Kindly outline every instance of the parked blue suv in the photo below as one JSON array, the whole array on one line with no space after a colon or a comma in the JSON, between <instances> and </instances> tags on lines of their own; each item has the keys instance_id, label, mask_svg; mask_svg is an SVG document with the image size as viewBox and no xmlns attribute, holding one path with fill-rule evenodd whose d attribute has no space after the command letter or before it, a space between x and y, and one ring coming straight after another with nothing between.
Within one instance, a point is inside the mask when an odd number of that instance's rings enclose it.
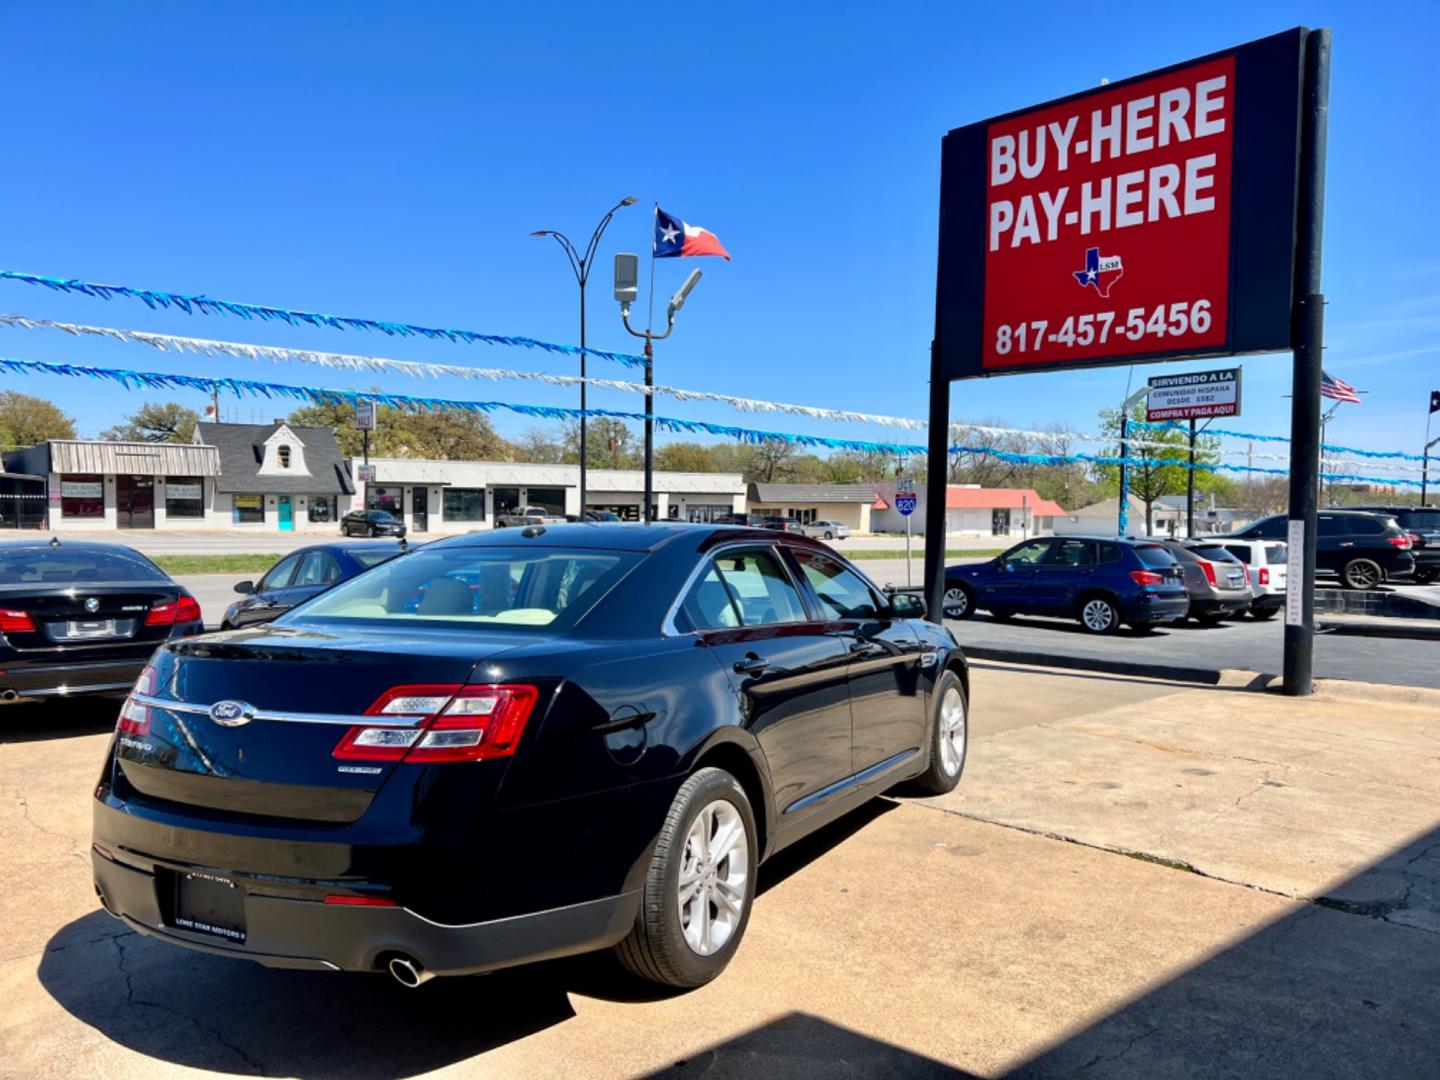
<instances>
[{"instance_id":1,"label":"parked blue suv","mask_svg":"<svg viewBox=\"0 0 1440 1080\"><path fill-rule=\"evenodd\" d=\"M983 608L999 619L1017 614L1077 618L1085 630L1098 634L1113 633L1123 623L1139 628L1186 618L1190 604L1176 558L1159 543L1128 538L1068 536L1029 540L986 562L947 567L945 574L944 612L947 618L964 619Z\"/></svg>"}]
</instances>

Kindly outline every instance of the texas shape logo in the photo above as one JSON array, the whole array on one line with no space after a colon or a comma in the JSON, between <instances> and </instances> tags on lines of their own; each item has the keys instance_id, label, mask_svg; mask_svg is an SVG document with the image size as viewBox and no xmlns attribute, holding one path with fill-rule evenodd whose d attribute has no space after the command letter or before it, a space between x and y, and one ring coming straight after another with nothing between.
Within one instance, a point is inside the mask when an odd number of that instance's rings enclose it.
<instances>
[{"instance_id":1,"label":"texas shape logo","mask_svg":"<svg viewBox=\"0 0 1440 1080\"><path fill-rule=\"evenodd\" d=\"M1081 287L1093 286L1101 297L1108 297L1114 285L1123 275L1122 259L1119 255L1101 256L1099 247L1091 247L1086 250L1084 269L1071 272Z\"/></svg>"}]
</instances>

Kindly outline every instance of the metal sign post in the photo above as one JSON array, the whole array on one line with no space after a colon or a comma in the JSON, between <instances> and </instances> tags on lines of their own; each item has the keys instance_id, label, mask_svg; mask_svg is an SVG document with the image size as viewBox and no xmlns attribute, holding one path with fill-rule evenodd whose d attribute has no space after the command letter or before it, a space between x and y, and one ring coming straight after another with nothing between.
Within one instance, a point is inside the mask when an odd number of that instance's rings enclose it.
<instances>
[{"instance_id":1,"label":"metal sign post","mask_svg":"<svg viewBox=\"0 0 1440 1080\"><path fill-rule=\"evenodd\" d=\"M898 477L896 483L895 506L898 512L906 519L906 549L907 587L912 586L912 515L917 506L917 499L912 478L903 475ZM943 549L943 537L941 543Z\"/></svg>"}]
</instances>

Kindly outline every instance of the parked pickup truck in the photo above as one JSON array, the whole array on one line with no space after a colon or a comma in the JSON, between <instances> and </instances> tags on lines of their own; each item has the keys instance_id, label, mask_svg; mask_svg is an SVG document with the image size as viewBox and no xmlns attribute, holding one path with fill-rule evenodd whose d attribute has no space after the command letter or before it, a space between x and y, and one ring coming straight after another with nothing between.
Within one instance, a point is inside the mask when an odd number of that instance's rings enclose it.
<instances>
[{"instance_id":1,"label":"parked pickup truck","mask_svg":"<svg viewBox=\"0 0 1440 1080\"><path fill-rule=\"evenodd\" d=\"M553 514L539 506L519 506L506 513L496 514L496 527L500 528L544 524L557 524L566 522L566 517L562 514Z\"/></svg>"}]
</instances>

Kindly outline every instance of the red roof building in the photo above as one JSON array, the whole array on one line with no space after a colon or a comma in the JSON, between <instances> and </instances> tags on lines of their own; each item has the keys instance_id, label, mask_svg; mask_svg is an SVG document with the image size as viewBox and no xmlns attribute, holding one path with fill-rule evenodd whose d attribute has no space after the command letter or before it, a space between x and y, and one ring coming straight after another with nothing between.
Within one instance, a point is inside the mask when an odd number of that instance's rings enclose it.
<instances>
[{"instance_id":1,"label":"red roof building","mask_svg":"<svg viewBox=\"0 0 1440 1080\"><path fill-rule=\"evenodd\" d=\"M1005 539L1053 534L1055 519L1064 517L1066 512L1058 503L1041 497L1032 489L986 488L968 485L948 485L946 493L947 533L971 536L993 536ZM872 529L877 532L906 532L906 518L894 509L895 484L875 484L876 498L871 511ZM914 535L923 535L926 493L924 484L917 486L918 506L909 524Z\"/></svg>"}]
</instances>

